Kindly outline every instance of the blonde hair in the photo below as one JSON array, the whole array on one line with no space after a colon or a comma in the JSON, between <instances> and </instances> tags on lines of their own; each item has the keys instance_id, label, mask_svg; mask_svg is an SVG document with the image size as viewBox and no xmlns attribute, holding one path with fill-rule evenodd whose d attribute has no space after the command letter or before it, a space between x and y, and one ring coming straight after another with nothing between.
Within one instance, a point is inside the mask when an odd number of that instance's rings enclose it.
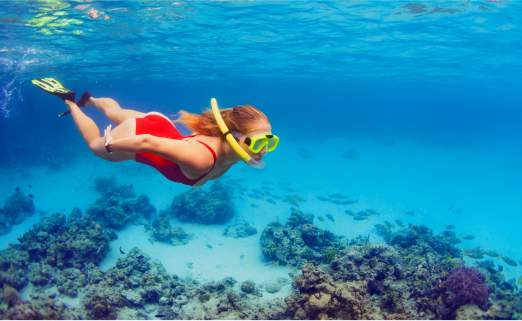
<instances>
[{"instance_id":1,"label":"blonde hair","mask_svg":"<svg viewBox=\"0 0 522 321\"><path fill-rule=\"evenodd\" d=\"M258 125L260 120L266 120L268 123L268 119L266 115L254 106L250 105L243 105L230 108L221 109L220 112L228 128L231 132L235 131L241 133L246 133L256 128L254 126ZM197 133L208 136L213 136L218 137L222 134L216 122L211 110L207 109L201 114L190 113L184 110L179 111L179 118L175 120L176 123L180 123Z\"/></svg>"}]
</instances>

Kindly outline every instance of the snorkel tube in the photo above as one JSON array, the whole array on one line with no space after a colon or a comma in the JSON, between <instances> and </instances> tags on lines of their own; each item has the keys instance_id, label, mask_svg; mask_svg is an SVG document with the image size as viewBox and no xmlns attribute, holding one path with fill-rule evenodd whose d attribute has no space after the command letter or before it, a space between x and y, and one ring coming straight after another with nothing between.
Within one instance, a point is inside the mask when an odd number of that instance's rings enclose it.
<instances>
[{"instance_id":1,"label":"snorkel tube","mask_svg":"<svg viewBox=\"0 0 522 321\"><path fill-rule=\"evenodd\" d=\"M264 162L260 161L254 159L241 147L232 134L226 125L224 120L221 115L217 102L216 98L211 98L211 107L213 115L220 130L228 143L232 149L239 157L241 159L250 166L258 168L264 168Z\"/></svg>"}]
</instances>

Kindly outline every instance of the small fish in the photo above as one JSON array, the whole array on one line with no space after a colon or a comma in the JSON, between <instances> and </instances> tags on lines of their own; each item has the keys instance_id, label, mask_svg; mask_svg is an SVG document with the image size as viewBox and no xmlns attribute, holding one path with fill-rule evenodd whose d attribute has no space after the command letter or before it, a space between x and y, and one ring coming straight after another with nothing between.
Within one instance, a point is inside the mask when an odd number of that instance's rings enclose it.
<instances>
[{"instance_id":1,"label":"small fish","mask_svg":"<svg viewBox=\"0 0 522 321\"><path fill-rule=\"evenodd\" d=\"M349 210L345 210L345 212L347 215L354 216L355 214L353 211Z\"/></svg>"},{"instance_id":2,"label":"small fish","mask_svg":"<svg viewBox=\"0 0 522 321\"><path fill-rule=\"evenodd\" d=\"M471 240L475 239L475 236L471 235L466 235L462 237L464 240Z\"/></svg>"},{"instance_id":3,"label":"small fish","mask_svg":"<svg viewBox=\"0 0 522 321\"><path fill-rule=\"evenodd\" d=\"M356 203L358 202L355 200L339 200L331 199L330 202L337 205L352 205Z\"/></svg>"},{"instance_id":4,"label":"small fish","mask_svg":"<svg viewBox=\"0 0 522 321\"><path fill-rule=\"evenodd\" d=\"M497 251L492 250L488 250L484 252L484 254L491 257L496 258L500 257L499 253L495 252Z\"/></svg>"},{"instance_id":5,"label":"small fish","mask_svg":"<svg viewBox=\"0 0 522 321\"><path fill-rule=\"evenodd\" d=\"M405 211L404 214L410 216L415 216L415 212L411 210L407 210L409 211Z\"/></svg>"},{"instance_id":6,"label":"small fish","mask_svg":"<svg viewBox=\"0 0 522 321\"><path fill-rule=\"evenodd\" d=\"M244 259L245 257L244 253L243 255L242 253L240 256L240 259Z\"/></svg>"},{"instance_id":7,"label":"small fish","mask_svg":"<svg viewBox=\"0 0 522 321\"><path fill-rule=\"evenodd\" d=\"M364 211L359 211L355 214L358 216L364 217L368 217L369 216L367 212L368 211L366 211L362 210Z\"/></svg>"},{"instance_id":8,"label":"small fish","mask_svg":"<svg viewBox=\"0 0 522 321\"><path fill-rule=\"evenodd\" d=\"M276 203L273 199L269 198L265 200L267 201L267 202L272 204L276 204Z\"/></svg>"},{"instance_id":9,"label":"small fish","mask_svg":"<svg viewBox=\"0 0 522 321\"><path fill-rule=\"evenodd\" d=\"M375 210L371 209L367 209L366 211L367 215L379 215L379 213Z\"/></svg>"},{"instance_id":10,"label":"small fish","mask_svg":"<svg viewBox=\"0 0 522 321\"><path fill-rule=\"evenodd\" d=\"M211 249L214 247L212 245L207 243L207 245L206 243L207 248Z\"/></svg>"},{"instance_id":11,"label":"small fish","mask_svg":"<svg viewBox=\"0 0 522 321\"><path fill-rule=\"evenodd\" d=\"M125 255L125 252L123 251L121 245L119 248L119 252L124 255Z\"/></svg>"},{"instance_id":12,"label":"small fish","mask_svg":"<svg viewBox=\"0 0 522 321\"><path fill-rule=\"evenodd\" d=\"M457 210L456 211L457 214L461 214L463 212L460 210L461 209Z\"/></svg>"},{"instance_id":13,"label":"small fish","mask_svg":"<svg viewBox=\"0 0 522 321\"><path fill-rule=\"evenodd\" d=\"M34 195L32 194L27 195L30 197L28 198L34 198Z\"/></svg>"},{"instance_id":14,"label":"small fish","mask_svg":"<svg viewBox=\"0 0 522 321\"><path fill-rule=\"evenodd\" d=\"M347 197L342 194L338 193L333 193L329 195L327 195L331 198L341 199L345 199Z\"/></svg>"},{"instance_id":15,"label":"small fish","mask_svg":"<svg viewBox=\"0 0 522 321\"><path fill-rule=\"evenodd\" d=\"M401 220L397 219L396 218L395 223L400 227L404 227L404 224Z\"/></svg>"},{"instance_id":16,"label":"small fish","mask_svg":"<svg viewBox=\"0 0 522 321\"><path fill-rule=\"evenodd\" d=\"M353 219L357 221L362 221L367 219L367 217L365 216L354 216Z\"/></svg>"},{"instance_id":17,"label":"small fish","mask_svg":"<svg viewBox=\"0 0 522 321\"><path fill-rule=\"evenodd\" d=\"M445 228L449 230L451 230L455 229L455 226L451 224L450 225L446 225Z\"/></svg>"},{"instance_id":18,"label":"small fish","mask_svg":"<svg viewBox=\"0 0 522 321\"><path fill-rule=\"evenodd\" d=\"M30 184L27 185L29 186L27 187L32 188L32 185Z\"/></svg>"},{"instance_id":19,"label":"small fish","mask_svg":"<svg viewBox=\"0 0 522 321\"><path fill-rule=\"evenodd\" d=\"M21 188L17 187L14 189L18 192L21 190L19 189Z\"/></svg>"},{"instance_id":20,"label":"small fish","mask_svg":"<svg viewBox=\"0 0 522 321\"><path fill-rule=\"evenodd\" d=\"M253 208L257 208L258 206L256 204L252 203L249 205Z\"/></svg>"},{"instance_id":21,"label":"small fish","mask_svg":"<svg viewBox=\"0 0 522 321\"><path fill-rule=\"evenodd\" d=\"M453 210L453 206L452 204L449 208L450 211Z\"/></svg>"},{"instance_id":22,"label":"small fish","mask_svg":"<svg viewBox=\"0 0 522 321\"><path fill-rule=\"evenodd\" d=\"M324 222L324 217L322 216L318 216L318 220L322 222Z\"/></svg>"},{"instance_id":23,"label":"small fish","mask_svg":"<svg viewBox=\"0 0 522 321\"><path fill-rule=\"evenodd\" d=\"M155 317L162 318L166 317L165 316L164 314L156 314Z\"/></svg>"},{"instance_id":24,"label":"small fish","mask_svg":"<svg viewBox=\"0 0 522 321\"><path fill-rule=\"evenodd\" d=\"M463 254L471 258L476 259L482 259L484 256L483 250L477 247L478 248L471 249L467 249L463 251Z\"/></svg>"},{"instance_id":25,"label":"small fish","mask_svg":"<svg viewBox=\"0 0 522 321\"><path fill-rule=\"evenodd\" d=\"M518 266L518 263L514 260L506 256L501 257L501 259L507 264L514 267Z\"/></svg>"},{"instance_id":26,"label":"small fish","mask_svg":"<svg viewBox=\"0 0 522 321\"><path fill-rule=\"evenodd\" d=\"M335 220L332 215L328 213L329 214L327 214L324 216L332 222L335 222Z\"/></svg>"},{"instance_id":27,"label":"small fish","mask_svg":"<svg viewBox=\"0 0 522 321\"><path fill-rule=\"evenodd\" d=\"M317 199L321 201L329 201L329 199L323 196L317 196Z\"/></svg>"}]
</instances>

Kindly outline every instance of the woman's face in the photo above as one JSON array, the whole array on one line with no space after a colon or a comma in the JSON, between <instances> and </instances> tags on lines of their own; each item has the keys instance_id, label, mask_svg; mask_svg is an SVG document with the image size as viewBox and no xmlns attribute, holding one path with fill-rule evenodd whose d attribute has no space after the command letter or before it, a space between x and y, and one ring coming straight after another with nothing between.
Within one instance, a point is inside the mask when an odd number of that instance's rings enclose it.
<instances>
[{"instance_id":1,"label":"woman's face","mask_svg":"<svg viewBox=\"0 0 522 321\"><path fill-rule=\"evenodd\" d=\"M248 152L250 156L256 160L260 160L266 153L266 147L262 149L259 153L254 153L250 151L247 144L244 143L245 138L251 136L262 134L272 134L272 130L271 126L269 122L265 120L259 120L255 125L251 127L252 129L247 132L243 134L243 136L240 140L240 144L242 148Z\"/></svg>"}]
</instances>

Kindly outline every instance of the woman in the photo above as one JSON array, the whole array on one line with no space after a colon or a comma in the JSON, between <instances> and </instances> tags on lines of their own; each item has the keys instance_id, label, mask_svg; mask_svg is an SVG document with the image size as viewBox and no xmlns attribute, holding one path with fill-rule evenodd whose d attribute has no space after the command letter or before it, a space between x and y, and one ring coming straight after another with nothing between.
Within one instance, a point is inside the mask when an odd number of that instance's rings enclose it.
<instances>
[{"instance_id":1,"label":"woman","mask_svg":"<svg viewBox=\"0 0 522 321\"><path fill-rule=\"evenodd\" d=\"M182 136L170 119L159 112L145 113L130 109L124 109L112 98L96 98L85 92L79 102L74 102L74 93L53 78L44 78L31 81L37 86L45 91L63 99L69 110L61 115L70 113L85 141L94 154L104 159L114 162L132 160L152 166L170 180L188 185L197 186L222 175L234 164L241 160L249 160L250 164L259 164L266 151L272 151L277 147L278 139L272 132L271 125L266 115L253 106L247 105L224 109L220 112L214 99L212 112L208 110L201 114L193 114L182 110L177 121L192 130L193 134L189 136ZM85 105L91 105L103 112L116 126L111 125L105 129L103 138L96 123L79 108ZM223 121L220 125L219 120Z\"/></svg>"}]
</instances>

